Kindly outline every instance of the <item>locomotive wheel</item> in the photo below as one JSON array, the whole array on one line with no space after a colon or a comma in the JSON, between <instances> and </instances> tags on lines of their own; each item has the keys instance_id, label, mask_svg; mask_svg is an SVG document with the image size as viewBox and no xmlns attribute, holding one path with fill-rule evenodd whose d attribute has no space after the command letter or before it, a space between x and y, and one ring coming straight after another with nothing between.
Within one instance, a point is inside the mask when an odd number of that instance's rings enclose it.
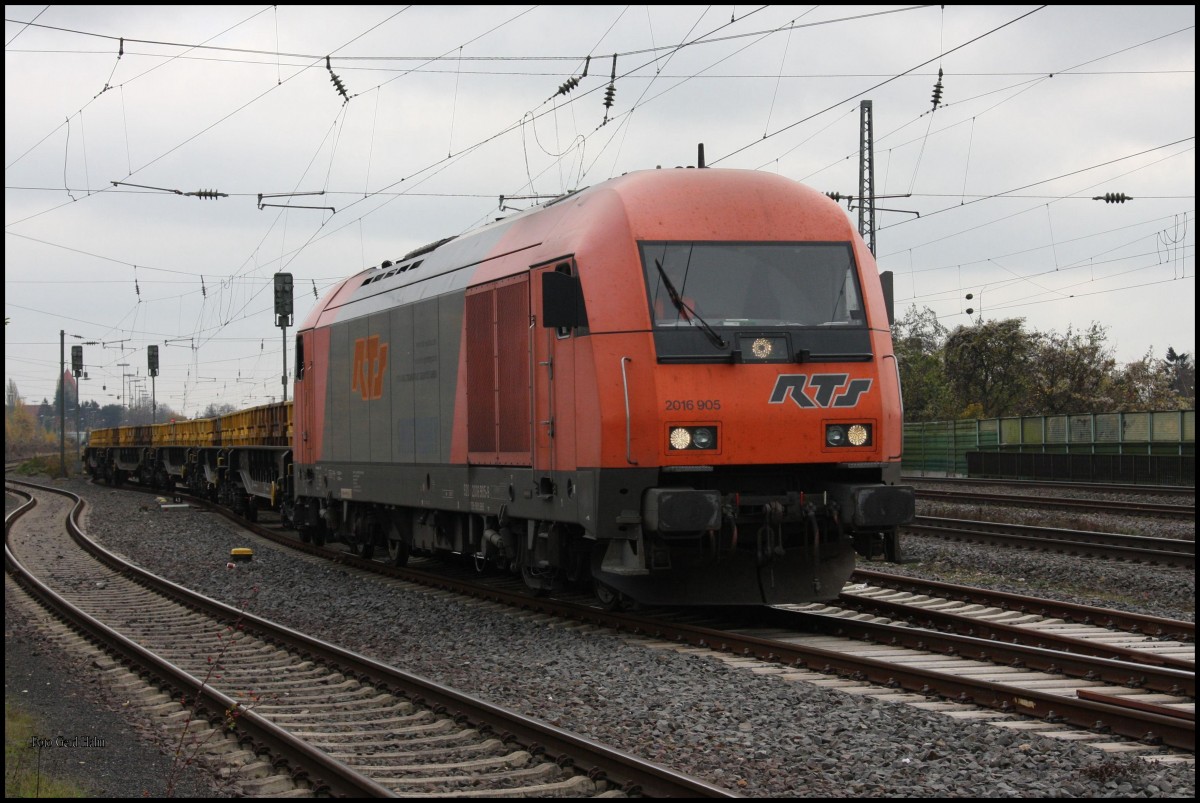
<instances>
[{"instance_id":1,"label":"locomotive wheel","mask_svg":"<svg viewBox=\"0 0 1200 803\"><path fill-rule=\"evenodd\" d=\"M533 569L527 566L522 566L522 576L524 581L527 586L533 593L536 597L546 596L549 592L549 588L541 575L535 573Z\"/></svg>"},{"instance_id":2,"label":"locomotive wheel","mask_svg":"<svg viewBox=\"0 0 1200 803\"><path fill-rule=\"evenodd\" d=\"M606 584L596 580L594 584L595 595L605 610L615 612L623 609L623 599L620 593Z\"/></svg>"},{"instance_id":3,"label":"locomotive wheel","mask_svg":"<svg viewBox=\"0 0 1200 803\"><path fill-rule=\"evenodd\" d=\"M404 541L397 539L388 539L388 555L390 564L397 567L403 567L407 565L409 554L409 550L408 546Z\"/></svg>"}]
</instances>

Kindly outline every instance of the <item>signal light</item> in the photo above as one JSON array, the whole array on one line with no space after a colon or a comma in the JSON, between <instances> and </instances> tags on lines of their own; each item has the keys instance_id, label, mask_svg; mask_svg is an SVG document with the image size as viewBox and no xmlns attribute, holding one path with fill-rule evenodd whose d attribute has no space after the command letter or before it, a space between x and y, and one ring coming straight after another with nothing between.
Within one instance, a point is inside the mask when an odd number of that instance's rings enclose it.
<instances>
[{"instance_id":1,"label":"signal light","mask_svg":"<svg viewBox=\"0 0 1200 803\"><path fill-rule=\"evenodd\" d=\"M151 376L156 376L159 368L159 362L158 345L150 345L148 348L148 368Z\"/></svg>"},{"instance_id":2,"label":"signal light","mask_svg":"<svg viewBox=\"0 0 1200 803\"><path fill-rule=\"evenodd\" d=\"M275 314L283 316L291 316L293 312L293 277L291 273L276 273L274 277L274 308Z\"/></svg>"},{"instance_id":3,"label":"signal light","mask_svg":"<svg viewBox=\"0 0 1200 803\"><path fill-rule=\"evenodd\" d=\"M83 347L80 345L72 345L72 371L75 376L79 376L83 370Z\"/></svg>"}]
</instances>

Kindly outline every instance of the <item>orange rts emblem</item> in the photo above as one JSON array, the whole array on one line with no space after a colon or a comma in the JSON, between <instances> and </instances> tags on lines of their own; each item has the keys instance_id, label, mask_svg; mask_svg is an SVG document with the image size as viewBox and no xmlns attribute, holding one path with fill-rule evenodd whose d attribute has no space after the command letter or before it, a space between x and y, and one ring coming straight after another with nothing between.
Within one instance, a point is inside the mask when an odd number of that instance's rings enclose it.
<instances>
[{"instance_id":1,"label":"orange rts emblem","mask_svg":"<svg viewBox=\"0 0 1200 803\"><path fill-rule=\"evenodd\" d=\"M352 390L359 391L364 401L380 399L383 392L383 381L388 347L386 343L380 344L378 334L368 337L355 340L352 376Z\"/></svg>"}]
</instances>

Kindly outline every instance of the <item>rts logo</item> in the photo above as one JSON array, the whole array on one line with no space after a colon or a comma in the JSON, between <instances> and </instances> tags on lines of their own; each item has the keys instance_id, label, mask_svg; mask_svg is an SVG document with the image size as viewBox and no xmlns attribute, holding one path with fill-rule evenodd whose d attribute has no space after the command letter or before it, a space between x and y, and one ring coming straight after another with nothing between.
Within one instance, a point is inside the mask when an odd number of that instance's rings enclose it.
<instances>
[{"instance_id":1,"label":"rts logo","mask_svg":"<svg viewBox=\"0 0 1200 803\"><path fill-rule=\"evenodd\" d=\"M849 374L815 374L810 376L802 374L778 376L769 401L772 404L779 404L789 397L801 408L855 407L862 395L869 391L873 379L865 378L849 380Z\"/></svg>"},{"instance_id":2,"label":"rts logo","mask_svg":"<svg viewBox=\"0 0 1200 803\"><path fill-rule=\"evenodd\" d=\"M386 343L380 343L378 334L365 338L355 339L352 375L352 391L359 391L364 401L374 400L382 397L388 347Z\"/></svg>"}]
</instances>

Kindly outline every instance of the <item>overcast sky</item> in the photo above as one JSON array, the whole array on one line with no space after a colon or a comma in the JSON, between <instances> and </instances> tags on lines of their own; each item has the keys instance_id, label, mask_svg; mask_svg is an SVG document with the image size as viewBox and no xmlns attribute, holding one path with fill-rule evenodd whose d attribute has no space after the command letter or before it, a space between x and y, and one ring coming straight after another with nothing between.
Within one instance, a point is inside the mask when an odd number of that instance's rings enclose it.
<instances>
[{"instance_id":1,"label":"overcast sky","mask_svg":"<svg viewBox=\"0 0 1200 803\"><path fill-rule=\"evenodd\" d=\"M281 331L273 325L271 275L282 269L295 275L296 324L333 283L361 269L480 224L514 209L633 170L696 164L700 142L710 167L772 171L825 192L859 192L860 101L873 103L878 263L895 274L897 313L928 306L950 330L975 318L1022 317L1033 330L1063 334L1101 324L1119 362L1175 350L1195 353L1195 6L21 6L5 9L5 375L30 403L54 397L61 330L69 347L86 342L82 399L114 404L129 382L148 393L146 346L160 346L157 399L190 417L214 401L249 407L280 398L283 367ZM1091 200L1109 192L1132 197L1122 204Z\"/></svg>"}]
</instances>

